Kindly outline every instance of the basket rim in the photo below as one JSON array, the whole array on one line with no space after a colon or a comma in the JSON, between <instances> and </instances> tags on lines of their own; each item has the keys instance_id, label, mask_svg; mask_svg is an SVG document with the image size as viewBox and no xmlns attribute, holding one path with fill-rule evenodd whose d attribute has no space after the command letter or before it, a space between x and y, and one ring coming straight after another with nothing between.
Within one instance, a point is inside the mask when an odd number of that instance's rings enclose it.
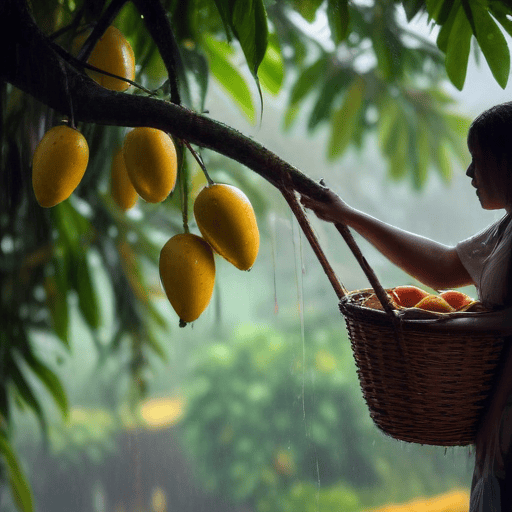
<instances>
[{"instance_id":1,"label":"basket rim","mask_svg":"<svg viewBox=\"0 0 512 512\"><path fill-rule=\"evenodd\" d=\"M423 310L416 308L405 308L402 310L395 310L395 314L401 328L405 330L422 330L436 332L440 332L443 322L450 319L489 316L495 313L495 310L485 311L468 311L444 313L440 313ZM375 293L373 288L365 288L352 291L348 293L340 299L339 306L342 313L346 311L353 310L382 321L386 319L391 323L392 320L387 312L383 310L366 307L355 301L365 295L369 295ZM498 330L489 330L478 332L471 332L464 328L458 328L450 326L445 331L452 333L463 333L467 335L476 335L479 337L488 337L501 338L506 336ZM386 293L393 288L387 288Z\"/></svg>"}]
</instances>

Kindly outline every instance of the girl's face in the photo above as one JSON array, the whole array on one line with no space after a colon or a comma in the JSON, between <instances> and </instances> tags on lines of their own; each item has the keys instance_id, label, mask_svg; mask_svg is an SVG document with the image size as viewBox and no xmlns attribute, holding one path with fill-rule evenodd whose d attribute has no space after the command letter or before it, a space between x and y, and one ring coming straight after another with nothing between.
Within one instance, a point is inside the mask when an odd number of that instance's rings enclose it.
<instances>
[{"instance_id":1,"label":"girl's face","mask_svg":"<svg viewBox=\"0 0 512 512\"><path fill-rule=\"evenodd\" d=\"M472 160L467 170L466 175L472 179L471 184L477 189L476 192L482 207L487 210L504 209L508 211L512 211L512 205L507 204L505 197L503 192L497 189L489 178L489 169L486 173L486 168L484 155L479 145L475 143L468 145Z\"/></svg>"}]
</instances>

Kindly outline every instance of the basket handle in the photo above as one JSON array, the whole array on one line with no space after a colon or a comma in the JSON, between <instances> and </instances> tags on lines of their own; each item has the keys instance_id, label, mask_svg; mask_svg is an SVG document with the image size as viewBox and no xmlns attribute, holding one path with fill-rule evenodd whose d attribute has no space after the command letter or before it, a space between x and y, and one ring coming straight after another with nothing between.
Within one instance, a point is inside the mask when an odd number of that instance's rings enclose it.
<instances>
[{"instance_id":1,"label":"basket handle","mask_svg":"<svg viewBox=\"0 0 512 512\"><path fill-rule=\"evenodd\" d=\"M389 315L393 322L396 322L398 319L390 299L387 293L381 284L373 270L368 263L347 226L336 222L335 227L341 235L352 252L359 264L375 292L385 311Z\"/></svg>"},{"instance_id":2,"label":"basket handle","mask_svg":"<svg viewBox=\"0 0 512 512\"><path fill-rule=\"evenodd\" d=\"M348 292L344 285L340 282L325 255L319 243L303 210L296 197L293 189L289 189L284 185L279 189L290 207L309 243L322 267L330 282L339 300L345 296Z\"/></svg>"},{"instance_id":3,"label":"basket handle","mask_svg":"<svg viewBox=\"0 0 512 512\"><path fill-rule=\"evenodd\" d=\"M335 226L345 241L356 258L369 281L376 295L383 307L386 313L389 317L394 328L395 337L404 359L408 363L409 359L410 361L407 345L405 341L400 318L393 307L390 297L382 286L375 273L368 263L354 239L348 227L344 224L336 223ZM412 383L417 390L416 377L410 368L408 364L406 364L408 380Z\"/></svg>"},{"instance_id":4,"label":"basket handle","mask_svg":"<svg viewBox=\"0 0 512 512\"><path fill-rule=\"evenodd\" d=\"M331 283L331 284L339 300L348 293L346 288L338 279L321 248L304 211L298 200L293 189L287 187L284 180L280 189L281 193L289 205L300 226ZM399 321L388 295L382 286L376 275L359 248L347 226L338 222L335 226L345 241L357 260L375 292L385 311L389 316L394 325L397 326Z\"/></svg>"},{"instance_id":5,"label":"basket handle","mask_svg":"<svg viewBox=\"0 0 512 512\"><path fill-rule=\"evenodd\" d=\"M393 325L397 341L402 351L403 357L408 360L408 351L403 336L400 319L394 309L388 294L382 286L375 273L366 260L347 226L337 222L335 226L349 247L365 274ZM298 200L293 189L288 189L283 181L280 191L290 207L313 250L331 283L332 286L339 300L348 294L346 287L340 282L322 250L304 211ZM414 382L414 376L411 377Z\"/></svg>"}]
</instances>

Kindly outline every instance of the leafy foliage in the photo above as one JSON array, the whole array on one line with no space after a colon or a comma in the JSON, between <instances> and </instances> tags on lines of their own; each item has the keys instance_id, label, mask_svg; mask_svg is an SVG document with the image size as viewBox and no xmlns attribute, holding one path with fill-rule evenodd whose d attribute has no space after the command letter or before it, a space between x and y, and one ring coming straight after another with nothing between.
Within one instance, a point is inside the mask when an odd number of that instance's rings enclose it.
<instances>
[{"instance_id":1,"label":"leafy foliage","mask_svg":"<svg viewBox=\"0 0 512 512\"><path fill-rule=\"evenodd\" d=\"M244 325L227 341L213 341L206 350L198 351L183 390L186 404L181 426L185 449L191 455L199 477L209 492L221 494L234 503L245 503L259 512L305 510L367 510L379 503L392 500L404 501L420 493L439 492L460 484L452 469L451 474L437 451L415 451L413 445L406 451L390 442L373 428L361 396L348 340L323 317L307 324L304 346L293 327L282 331L259 325ZM398 458L392 447L400 451Z\"/></svg>"},{"instance_id":2,"label":"leafy foliage","mask_svg":"<svg viewBox=\"0 0 512 512\"><path fill-rule=\"evenodd\" d=\"M348 342L339 342L339 331L322 330L318 327L307 334L313 345L308 347L307 357L303 360L302 349L296 336L262 328L241 330L233 343L216 343L200 354L186 395L187 405L184 423L186 445L193 455L207 488L228 496L234 501L253 501L276 495L273 505L277 508L283 487L291 480L316 482L320 478L325 486L337 482L342 476L355 486L375 484L377 477L363 443L355 440L363 438L370 426L369 420L353 402L350 385L357 385Z\"/></svg>"}]
</instances>

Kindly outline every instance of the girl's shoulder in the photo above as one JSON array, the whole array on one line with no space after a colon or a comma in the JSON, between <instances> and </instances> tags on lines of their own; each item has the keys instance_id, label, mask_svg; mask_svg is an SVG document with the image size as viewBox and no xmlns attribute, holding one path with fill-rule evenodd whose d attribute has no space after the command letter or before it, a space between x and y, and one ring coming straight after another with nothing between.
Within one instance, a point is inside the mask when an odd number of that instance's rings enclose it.
<instances>
[{"instance_id":1,"label":"girl's shoulder","mask_svg":"<svg viewBox=\"0 0 512 512\"><path fill-rule=\"evenodd\" d=\"M512 216L507 213L503 217L484 228L473 235L463 240L457 244L457 248L461 247L470 248L470 247L475 248L481 245L487 246L494 246L500 239L506 235L512 234L512 224L511 222Z\"/></svg>"}]
</instances>

